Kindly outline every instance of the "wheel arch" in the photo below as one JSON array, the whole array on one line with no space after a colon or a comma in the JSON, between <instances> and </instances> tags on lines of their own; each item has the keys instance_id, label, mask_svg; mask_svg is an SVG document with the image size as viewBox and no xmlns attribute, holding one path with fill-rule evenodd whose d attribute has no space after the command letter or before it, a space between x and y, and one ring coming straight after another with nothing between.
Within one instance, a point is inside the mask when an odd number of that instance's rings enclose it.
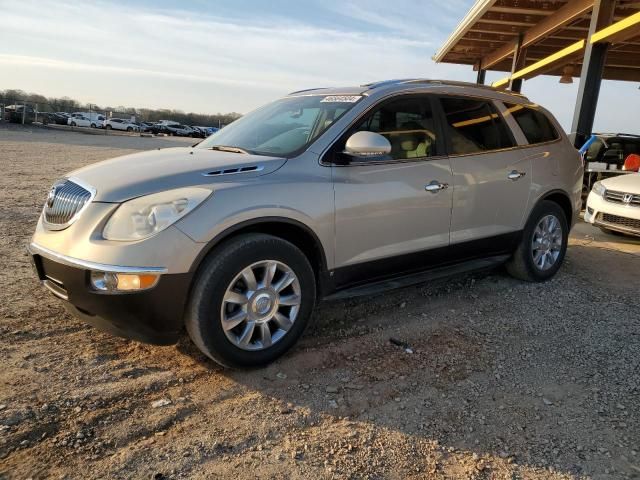
<instances>
[{"instance_id":1,"label":"wheel arch","mask_svg":"<svg viewBox=\"0 0 640 480\"><path fill-rule=\"evenodd\" d=\"M246 220L230 227L217 235L203 248L190 267L189 271L194 272L199 268L205 258L217 247L227 241L240 235L251 233L260 233L274 236L290 242L302 251L308 259L315 273L319 292L321 291L326 279L327 267L326 253L319 238L311 228L301 222L289 218L272 216Z\"/></svg>"},{"instance_id":2,"label":"wheel arch","mask_svg":"<svg viewBox=\"0 0 640 480\"><path fill-rule=\"evenodd\" d=\"M571 200L569 195L566 191L559 189L555 189L547 192L539 198L531 210L532 211L544 200L551 201L559 205L562 209L566 216L567 222L570 228L573 223L573 216L574 214Z\"/></svg>"}]
</instances>

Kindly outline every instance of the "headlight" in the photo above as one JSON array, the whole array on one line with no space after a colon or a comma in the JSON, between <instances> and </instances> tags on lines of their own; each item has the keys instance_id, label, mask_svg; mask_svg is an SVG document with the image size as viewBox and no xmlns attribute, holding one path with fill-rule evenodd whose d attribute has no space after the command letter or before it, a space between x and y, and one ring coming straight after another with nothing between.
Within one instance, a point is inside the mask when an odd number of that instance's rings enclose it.
<instances>
[{"instance_id":1,"label":"headlight","mask_svg":"<svg viewBox=\"0 0 640 480\"><path fill-rule=\"evenodd\" d=\"M594 184L591 191L600 196L604 196L606 189L603 184L599 181Z\"/></svg>"},{"instance_id":2,"label":"headlight","mask_svg":"<svg viewBox=\"0 0 640 480\"><path fill-rule=\"evenodd\" d=\"M108 240L127 241L133 241L147 238L167 228L186 215L211 195L212 191L208 189L196 187L187 187L144 196L126 202L119 206L108 221L103 231L103 237Z\"/></svg>"}]
</instances>

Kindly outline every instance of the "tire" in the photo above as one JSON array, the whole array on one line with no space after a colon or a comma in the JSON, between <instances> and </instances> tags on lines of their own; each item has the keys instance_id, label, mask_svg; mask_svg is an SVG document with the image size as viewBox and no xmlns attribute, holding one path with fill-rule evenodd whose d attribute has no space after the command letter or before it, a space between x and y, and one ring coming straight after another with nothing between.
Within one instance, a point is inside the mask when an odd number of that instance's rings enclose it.
<instances>
[{"instance_id":1,"label":"tire","mask_svg":"<svg viewBox=\"0 0 640 480\"><path fill-rule=\"evenodd\" d=\"M71 122L71 126L74 127L76 126L76 123L75 122Z\"/></svg>"},{"instance_id":2,"label":"tire","mask_svg":"<svg viewBox=\"0 0 640 480\"><path fill-rule=\"evenodd\" d=\"M95 126L97 125L93 123L89 126L92 128L98 128Z\"/></svg>"},{"instance_id":3,"label":"tire","mask_svg":"<svg viewBox=\"0 0 640 480\"><path fill-rule=\"evenodd\" d=\"M132 132L133 131L132 127L127 127L126 131L128 132Z\"/></svg>"},{"instance_id":4,"label":"tire","mask_svg":"<svg viewBox=\"0 0 640 480\"><path fill-rule=\"evenodd\" d=\"M190 337L199 349L207 356L223 366L235 368L257 367L272 362L290 349L303 333L308 323L315 304L316 294L315 274L306 256L294 245L280 238L262 234L247 234L232 239L213 250L202 263L195 278L185 316L185 324ZM252 282L245 283L242 273L250 270L255 274L256 284L253 291L248 287ZM273 268L273 282L265 282L266 262ZM276 294L277 288L286 277L291 278L292 273L294 280ZM231 320L226 332L222 325L226 318ZM286 300L288 304L298 302L298 306L290 306L278 303Z\"/></svg>"},{"instance_id":5,"label":"tire","mask_svg":"<svg viewBox=\"0 0 640 480\"><path fill-rule=\"evenodd\" d=\"M513 255L506 265L506 269L511 276L528 282L540 282L545 281L553 277L561 266L566 253L569 229L565 213L557 203L548 200L544 200L535 207L530 216L523 232L522 238ZM536 250L534 246L534 237L541 239L540 233L548 229L541 226L542 220L549 220L549 229L555 233L546 233L543 240L537 243L541 248ZM549 253L538 255L546 248ZM533 257L539 258L538 263Z\"/></svg>"},{"instance_id":6,"label":"tire","mask_svg":"<svg viewBox=\"0 0 640 480\"><path fill-rule=\"evenodd\" d=\"M110 130L112 129L112 126L109 124L105 126L105 129Z\"/></svg>"}]
</instances>

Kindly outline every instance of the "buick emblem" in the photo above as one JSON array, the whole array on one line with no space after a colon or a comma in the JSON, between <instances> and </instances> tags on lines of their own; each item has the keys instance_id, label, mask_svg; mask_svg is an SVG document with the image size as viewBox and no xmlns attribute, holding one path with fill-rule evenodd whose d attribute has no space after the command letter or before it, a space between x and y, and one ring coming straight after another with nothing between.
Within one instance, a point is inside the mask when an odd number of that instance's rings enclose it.
<instances>
[{"instance_id":1,"label":"buick emblem","mask_svg":"<svg viewBox=\"0 0 640 480\"><path fill-rule=\"evenodd\" d=\"M632 202L633 196L632 194L625 194L623 197L623 201L625 204L629 204Z\"/></svg>"},{"instance_id":2,"label":"buick emblem","mask_svg":"<svg viewBox=\"0 0 640 480\"><path fill-rule=\"evenodd\" d=\"M55 185L50 189L46 202L46 206L49 208L52 208L59 186Z\"/></svg>"}]
</instances>

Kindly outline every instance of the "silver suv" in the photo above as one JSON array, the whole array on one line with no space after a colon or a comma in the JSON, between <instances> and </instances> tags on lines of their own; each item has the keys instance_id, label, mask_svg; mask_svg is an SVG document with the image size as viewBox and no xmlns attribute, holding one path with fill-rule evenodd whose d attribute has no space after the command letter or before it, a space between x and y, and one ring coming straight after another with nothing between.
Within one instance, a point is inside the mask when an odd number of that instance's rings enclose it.
<instances>
[{"instance_id":1,"label":"silver suv","mask_svg":"<svg viewBox=\"0 0 640 480\"><path fill-rule=\"evenodd\" d=\"M578 217L583 171L581 158L550 113L523 97L472 84L423 80L396 80L348 88L316 89L296 92L252 112L193 147L144 152L86 166L53 184L29 248L40 279L76 316L118 335L155 344L174 344L185 327L193 341L207 356L224 365L240 367L264 364L284 354L304 332L317 299L368 294L381 289L429 280L432 276L504 263L511 274L526 281L543 281L556 274L566 253L568 231Z\"/></svg>"}]
</instances>

